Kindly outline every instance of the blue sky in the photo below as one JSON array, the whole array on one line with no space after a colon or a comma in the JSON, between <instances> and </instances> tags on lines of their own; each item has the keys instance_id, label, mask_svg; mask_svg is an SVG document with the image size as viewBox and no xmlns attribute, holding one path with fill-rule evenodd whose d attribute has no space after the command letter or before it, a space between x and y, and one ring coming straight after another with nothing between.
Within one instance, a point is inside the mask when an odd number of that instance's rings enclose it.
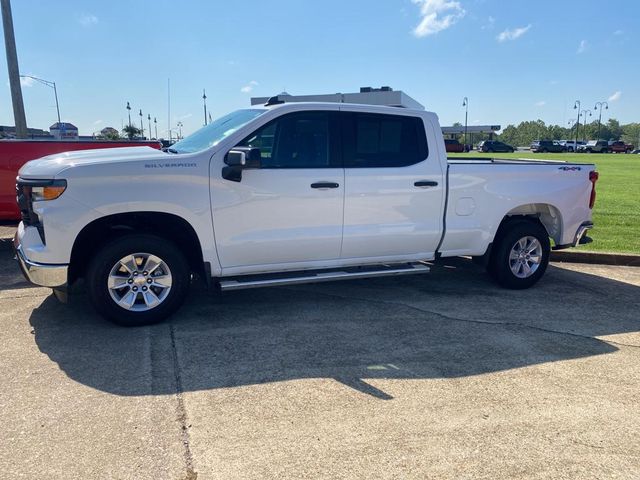
<instances>
[{"instance_id":1,"label":"blue sky","mask_svg":"<svg viewBox=\"0 0 640 480\"><path fill-rule=\"evenodd\" d=\"M139 124L138 110L148 113L158 118L158 134L167 137L167 78L171 79L172 100L171 123L183 122L183 133L193 132L203 124L202 89L206 87L208 107L214 117L249 105L249 97L273 95L285 89L292 94L351 92L362 86L388 85L408 93L440 116L442 125L464 120L463 97L469 97L469 124L503 124L539 118L548 123L565 124L574 117L573 104L577 98L590 110L597 101L609 100L609 107L603 118L614 117L625 123L640 120L640 39L638 33L640 2L629 0L590 1L584 0L388 0L377 2L361 0L326 0L313 2L300 0L174 1L113 1L109 2L13 0L12 5L21 72L57 82L62 119L79 125L81 134L89 134L109 125L119 129L127 120L126 101L131 102L134 121ZM52 89L25 81L23 92L29 127L47 128L56 118ZM14 124L3 50L0 124Z\"/></svg>"}]
</instances>

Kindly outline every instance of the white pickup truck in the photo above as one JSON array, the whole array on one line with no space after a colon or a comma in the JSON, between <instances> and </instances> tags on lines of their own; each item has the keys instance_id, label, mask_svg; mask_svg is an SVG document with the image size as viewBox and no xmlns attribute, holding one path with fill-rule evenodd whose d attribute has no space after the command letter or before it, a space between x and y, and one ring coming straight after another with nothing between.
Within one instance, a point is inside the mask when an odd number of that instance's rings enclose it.
<instances>
[{"instance_id":1,"label":"white pickup truck","mask_svg":"<svg viewBox=\"0 0 640 480\"><path fill-rule=\"evenodd\" d=\"M80 278L84 278L90 300L100 314L121 325L134 326L159 322L180 308L195 272L220 290L427 272L429 262L440 257L471 256L484 263L490 275L502 286L518 289L530 287L540 279L548 264L552 238L556 249L576 246L591 223L597 176L594 165L530 160L448 159L437 116L424 110L360 104L284 102L275 96L265 105L236 111L218 119L164 152L145 147L69 152L31 161L20 170L17 182L18 201L23 217L13 242L24 276L36 284L53 288L59 297Z\"/></svg>"}]
</instances>

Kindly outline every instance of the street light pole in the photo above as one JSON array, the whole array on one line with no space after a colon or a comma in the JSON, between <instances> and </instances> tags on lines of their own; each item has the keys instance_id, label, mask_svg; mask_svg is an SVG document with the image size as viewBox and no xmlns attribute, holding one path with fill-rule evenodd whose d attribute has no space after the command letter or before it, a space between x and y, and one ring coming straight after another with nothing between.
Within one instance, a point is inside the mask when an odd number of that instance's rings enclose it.
<instances>
[{"instance_id":1,"label":"street light pole","mask_svg":"<svg viewBox=\"0 0 640 480\"><path fill-rule=\"evenodd\" d=\"M579 116L581 106L581 102L577 99L574 103L574 110L576 110L577 108L578 113L577 124L576 128L575 143L574 151L577 151L578 139L579 134L580 118L580 114Z\"/></svg>"},{"instance_id":2,"label":"street light pole","mask_svg":"<svg viewBox=\"0 0 640 480\"><path fill-rule=\"evenodd\" d=\"M179 140L182 139L182 130L183 124L180 120L177 124L178 128L179 128L178 137Z\"/></svg>"},{"instance_id":3,"label":"street light pole","mask_svg":"<svg viewBox=\"0 0 640 480\"><path fill-rule=\"evenodd\" d=\"M568 120L567 125L571 125L570 132L571 134L573 130L573 129L576 125L576 123L577 119L569 119L569 122ZM577 144L574 144L574 152L577 147Z\"/></svg>"},{"instance_id":4,"label":"street light pole","mask_svg":"<svg viewBox=\"0 0 640 480\"><path fill-rule=\"evenodd\" d=\"M467 135L468 115L468 98L464 97L462 106L465 107L465 121L464 146L464 150L467 151Z\"/></svg>"},{"instance_id":5,"label":"street light pole","mask_svg":"<svg viewBox=\"0 0 640 480\"><path fill-rule=\"evenodd\" d=\"M203 97L204 116L204 124L206 127L207 123L207 116L206 97L207 99L205 89L203 89L203 94L202 99Z\"/></svg>"},{"instance_id":6,"label":"street light pole","mask_svg":"<svg viewBox=\"0 0 640 480\"><path fill-rule=\"evenodd\" d=\"M586 116L587 118L587 113L589 113L589 116L592 116L592 111L587 109L588 110L583 110L579 111L579 113L578 117L579 117L584 114L583 133L583 141L587 142L586 141L586 125L587 121Z\"/></svg>"},{"instance_id":7,"label":"street light pole","mask_svg":"<svg viewBox=\"0 0 640 480\"><path fill-rule=\"evenodd\" d=\"M155 116L154 118L155 135L155 139L157 140L158 139L157 128L157 120Z\"/></svg>"},{"instance_id":8,"label":"street light pole","mask_svg":"<svg viewBox=\"0 0 640 480\"><path fill-rule=\"evenodd\" d=\"M52 81L45 80L34 76L28 75L20 75L21 78L30 78L53 89L56 103L57 114L58 124L61 125L61 119L60 115L58 98L57 93L56 83Z\"/></svg>"},{"instance_id":9,"label":"street light pole","mask_svg":"<svg viewBox=\"0 0 640 480\"><path fill-rule=\"evenodd\" d=\"M131 118L130 113L131 109L130 104L131 103L127 102L126 108L128 111L128 118L129 122L128 122L130 129L132 125L131 122Z\"/></svg>"},{"instance_id":10,"label":"street light pole","mask_svg":"<svg viewBox=\"0 0 640 480\"><path fill-rule=\"evenodd\" d=\"M148 115L149 131L149 136L151 136L152 129L151 128L151 118L149 113Z\"/></svg>"},{"instance_id":11,"label":"street light pole","mask_svg":"<svg viewBox=\"0 0 640 480\"><path fill-rule=\"evenodd\" d=\"M595 107L594 105L594 110L599 110L598 127L598 138L596 139L600 140L601 124L602 109L603 105L608 111L608 102L604 101L602 102L596 102Z\"/></svg>"},{"instance_id":12,"label":"street light pole","mask_svg":"<svg viewBox=\"0 0 640 480\"><path fill-rule=\"evenodd\" d=\"M140 118L141 126L140 132L142 137L144 138L143 120L143 114L141 109L140 108L139 113Z\"/></svg>"}]
</instances>

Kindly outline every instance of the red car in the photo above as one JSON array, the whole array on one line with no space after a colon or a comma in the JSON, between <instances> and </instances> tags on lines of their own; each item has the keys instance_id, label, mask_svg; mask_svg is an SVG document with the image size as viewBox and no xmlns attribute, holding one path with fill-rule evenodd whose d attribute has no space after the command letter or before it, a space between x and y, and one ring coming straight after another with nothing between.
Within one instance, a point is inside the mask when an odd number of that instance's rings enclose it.
<instances>
[{"instance_id":1,"label":"red car","mask_svg":"<svg viewBox=\"0 0 640 480\"><path fill-rule=\"evenodd\" d=\"M446 152L451 153L461 153L465 151L465 147L458 140L454 139L445 139L445 142Z\"/></svg>"},{"instance_id":2,"label":"red car","mask_svg":"<svg viewBox=\"0 0 640 480\"><path fill-rule=\"evenodd\" d=\"M124 147L142 147L147 146L157 149L161 149L161 143L157 141L75 141L27 140L1 140L0 145L0 221L17 221L21 218L16 199L16 178L21 167L29 161L53 154L69 151Z\"/></svg>"},{"instance_id":3,"label":"red car","mask_svg":"<svg viewBox=\"0 0 640 480\"><path fill-rule=\"evenodd\" d=\"M609 145L609 150L613 153L628 153L634 150L634 146L630 144L625 144L624 142L620 141L615 141Z\"/></svg>"}]
</instances>

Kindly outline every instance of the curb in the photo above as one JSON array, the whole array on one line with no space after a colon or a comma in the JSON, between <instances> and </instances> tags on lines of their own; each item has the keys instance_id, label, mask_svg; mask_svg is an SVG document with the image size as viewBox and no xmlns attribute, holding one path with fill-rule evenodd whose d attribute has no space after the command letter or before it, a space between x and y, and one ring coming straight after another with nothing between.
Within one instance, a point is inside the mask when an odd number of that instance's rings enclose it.
<instances>
[{"instance_id":1,"label":"curb","mask_svg":"<svg viewBox=\"0 0 640 480\"><path fill-rule=\"evenodd\" d=\"M612 253L590 252L560 251L551 251L550 261L555 262L580 263L608 265L640 267L640 255L634 254L618 254Z\"/></svg>"}]
</instances>

